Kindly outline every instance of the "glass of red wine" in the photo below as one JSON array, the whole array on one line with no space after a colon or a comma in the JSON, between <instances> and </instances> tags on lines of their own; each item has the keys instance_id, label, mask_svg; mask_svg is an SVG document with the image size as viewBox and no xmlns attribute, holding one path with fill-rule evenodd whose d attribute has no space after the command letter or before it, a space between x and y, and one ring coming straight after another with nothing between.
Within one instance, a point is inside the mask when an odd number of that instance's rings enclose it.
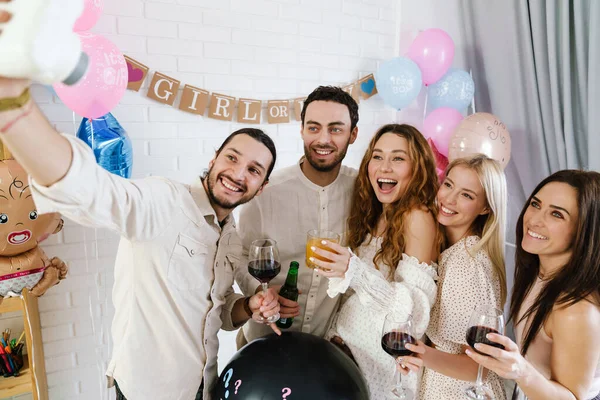
<instances>
[{"instance_id":1,"label":"glass of red wine","mask_svg":"<svg viewBox=\"0 0 600 400\"><path fill-rule=\"evenodd\" d=\"M503 311L491 306L476 306L470 318L469 325L466 336L466 340L470 347L480 354L483 354L474 348L475 343L481 343L503 349L505 348L501 345L485 338L488 333L504 334L504 320ZM485 400L494 398L490 388L484 383L482 378L483 370L483 366L479 364L477 379L474 385L467 387L465 391L466 395L471 399L478 400Z\"/></svg>"},{"instance_id":2,"label":"glass of red wine","mask_svg":"<svg viewBox=\"0 0 600 400\"><path fill-rule=\"evenodd\" d=\"M249 274L259 281L262 286L263 293L266 297L269 282L278 275L281 269L279 254L276 241L271 239L260 239L252 242L249 248L249 261L248 268ZM267 318L261 315L261 320L257 321L267 324L276 322L280 317L279 313Z\"/></svg>"},{"instance_id":3,"label":"glass of red wine","mask_svg":"<svg viewBox=\"0 0 600 400\"><path fill-rule=\"evenodd\" d=\"M385 319L382 332L381 344L384 351L394 358L397 364L398 357L410 356L414 353L406 348L406 343L415 344L417 343L413 333L412 319L410 315L406 318L401 318L396 315L388 314ZM409 389L405 389L402 385L401 379L401 375L397 367L395 370L395 384L392 388L388 398L392 399L413 400L415 395Z\"/></svg>"}]
</instances>

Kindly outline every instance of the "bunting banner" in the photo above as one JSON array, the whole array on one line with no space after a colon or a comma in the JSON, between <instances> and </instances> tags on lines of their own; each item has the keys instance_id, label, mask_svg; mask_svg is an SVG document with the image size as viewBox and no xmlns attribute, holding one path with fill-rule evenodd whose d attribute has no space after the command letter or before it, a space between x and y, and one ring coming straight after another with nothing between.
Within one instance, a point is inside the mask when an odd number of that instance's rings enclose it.
<instances>
[{"instance_id":1,"label":"bunting banner","mask_svg":"<svg viewBox=\"0 0 600 400\"><path fill-rule=\"evenodd\" d=\"M266 124L280 124L301 120L301 112L306 97L276 100L265 100L242 98L238 98L205 90L188 84L184 84L180 100L177 108L182 111L200 116L206 116L213 119L224 121L233 121L236 113L235 122L247 124L263 124L263 105L266 106ZM150 82L146 96L154 101L174 107L181 83L181 81L157 71L151 74ZM372 73L352 83L342 86L343 90L350 94L357 102L368 99L377 93L376 83ZM125 55L128 72L128 90L139 92L150 71L149 67Z\"/></svg>"}]
</instances>

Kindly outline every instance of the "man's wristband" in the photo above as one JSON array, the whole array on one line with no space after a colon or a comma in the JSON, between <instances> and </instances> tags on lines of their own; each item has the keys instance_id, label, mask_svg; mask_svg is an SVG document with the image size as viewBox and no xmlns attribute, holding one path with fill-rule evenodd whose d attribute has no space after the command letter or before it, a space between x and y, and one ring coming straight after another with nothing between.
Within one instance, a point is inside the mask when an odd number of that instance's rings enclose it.
<instances>
[{"instance_id":1,"label":"man's wristband","mask_svg":"<svg viewBox=\"0 0 600 400\"><path fill-rule=\"evenodd\" d=\"M30 90L28 86L19 97L9 98L0 99L0 112L2 112L16 109L21 108L28 103L31 98Z\"/></svg>"},{"instance_id":2,"label":"man's wristband","mask_svg":"<svg viewBox=\"0 0 600 400\"><path fill-rule=\"evenodd\" d=\"M243 305L245 311L250 318L252 318L253 313L249 305L250 301L250 297L246 297L244 300Z\"/></svg>"}]
</instances>

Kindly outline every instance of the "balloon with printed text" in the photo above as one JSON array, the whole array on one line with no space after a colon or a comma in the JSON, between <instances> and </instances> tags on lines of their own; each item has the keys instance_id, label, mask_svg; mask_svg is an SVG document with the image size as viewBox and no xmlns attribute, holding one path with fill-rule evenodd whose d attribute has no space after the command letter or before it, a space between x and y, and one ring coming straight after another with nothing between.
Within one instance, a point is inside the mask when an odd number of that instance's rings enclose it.
<instances>
[{"instance_id":1,"label":"balloon with printed text","mask_svg":"<svg viewBox=\"0 0 600 400\"><path fill-rule=\"evenodd\" d=\"M473 99L475 90L474 82L470 74L463 70L451 68L440 80L430 86L428 90L428 100L430 109L435 109L443 107L453 108L461 112L465 111Z\"/></svg>"},{"instance_id":2,"label":"balloon with printed text","mask_svg":"<svg viewBox=\"0 0 600 400\"><path fill-rule=\"evenodd\" d=\"M82 44L83 51L88 54L90 63L87 73L77 84L70 86L60 83L52 85L57 95L67 107L82 117L91 118L98 118L110 112L119 102L124 95L128 84L128 71L124 57L115 44L102 36L85 32L79 34Z\"/></svg>"},{"instance_id":3,"label":"balloon with printed text","mask_svg":"<svg viewBox=\"0 0 600 400\"><path fill-rule=\"evenodd\" d=\"M405 57L397 57L390 60L383 62L375 74L376 87L380 96L386 104L398 110L402 109L410 105L419 94L422 88L422 77L420 69L415 62Z\"/></svg>"},{"instance_id":4,"label":"balloon with printed text","mask_svg":"<svg viewBox=\"0 0 600 400\"><path fill-rule=\"evenodd\" d=\"M501 167L504 169L510 160L511 152L511 140L510 135L505 125L499 118L492 114L480 112L471 115L464 119L456 128L450 141L448 158L451 161L455 159L480 153L484 154L500 163Z\"/></svg>"}]
</instances>

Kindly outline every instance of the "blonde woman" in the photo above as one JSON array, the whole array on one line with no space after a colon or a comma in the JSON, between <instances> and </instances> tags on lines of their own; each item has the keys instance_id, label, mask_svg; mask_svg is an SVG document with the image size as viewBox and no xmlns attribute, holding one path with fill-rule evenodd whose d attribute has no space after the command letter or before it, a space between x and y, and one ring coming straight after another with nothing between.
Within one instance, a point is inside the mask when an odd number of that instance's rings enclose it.
<instances>
[{"instance_id":1,"label":"blonde woman","mask_svg":"<svg viewBox=\"0 0 600 400\"><path fill-rule=\"evenodd\" d=\"M406 347L416 353L417 357L404 357L402 362L412 370L418 370L420 366L425 366L419 390L421 400L465 399L464 391L469 381L476 381L478 365L464 353L467 348L466 335L470 316L475 306L487 305L502 309L506 298L506 279L504 261L505 228L507 193L505 175L497 162L483 155L477 156L455 160L448 166L445 179L437 194L438 212L437 219L445 231L445 249L440 256L438 270L439 275L437 300L432 309L430 324L425 333L431 342L429 346L421 342ZM487 373L487 384L495 400L503 400L507 397L501 380L495 373Z\"/></svg>"}]
</instances>

